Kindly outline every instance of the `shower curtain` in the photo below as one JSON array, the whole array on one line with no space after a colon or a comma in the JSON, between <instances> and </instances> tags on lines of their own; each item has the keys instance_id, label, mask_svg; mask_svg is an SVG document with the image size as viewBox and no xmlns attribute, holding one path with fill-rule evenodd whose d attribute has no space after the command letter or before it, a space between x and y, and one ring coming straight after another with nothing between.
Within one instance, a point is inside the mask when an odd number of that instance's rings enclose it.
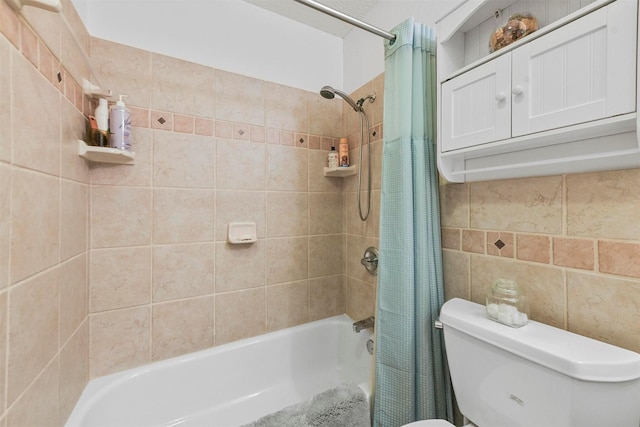
<instances>
[{"instance_id":1,"label":"shower curtain","mask_svg":"<svg viewBox=\"0 0 640 427\"><path fill-rule=\"evenodd\" d=\"M374 426L394 427L418 420L438 418L453 421L452 394L446 362L442 332L433 328L444 300L442 272L438 186L434 144L436 99L435 46L435 31L410 19L394 28L395 42L385 42L384 113L384 131L377 313L376 324L376 387L374 405Z\"/></svg>"}]
</instances>

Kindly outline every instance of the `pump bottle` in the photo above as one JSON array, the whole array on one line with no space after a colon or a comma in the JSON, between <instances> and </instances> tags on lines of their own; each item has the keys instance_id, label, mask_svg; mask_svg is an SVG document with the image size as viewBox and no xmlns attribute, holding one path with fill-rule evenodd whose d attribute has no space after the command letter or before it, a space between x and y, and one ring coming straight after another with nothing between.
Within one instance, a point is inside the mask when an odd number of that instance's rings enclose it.
<instances>
[{"instance_id":1,"label":"pump bottle","mask_svg":"<svg viewBox=\"0 0 640 427\"><path fill-rule=\"evenodd\" d=\"M131 112L126 108L122 98L128 95L120 95L118 101L110 108L110 147L128 151L131 151Z\"/></svg>"}]
</instances>

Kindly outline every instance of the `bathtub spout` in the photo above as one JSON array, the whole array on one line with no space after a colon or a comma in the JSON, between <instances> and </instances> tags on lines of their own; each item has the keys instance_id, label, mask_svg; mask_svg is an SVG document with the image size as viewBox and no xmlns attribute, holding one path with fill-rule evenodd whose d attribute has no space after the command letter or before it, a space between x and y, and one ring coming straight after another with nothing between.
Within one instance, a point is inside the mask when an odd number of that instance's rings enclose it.
<instances>
[{"instance_id":1,"label":"bathtub spout","mask_svg":"<svg viewBox=\"0 0 640 427\"><path fill-rule=\"evenodd\" d=\"M375 319L373 316L353 323L353 331L357 333L358 333L363 329L371 329L374 327Z\"/></svg>"}]
</instances>

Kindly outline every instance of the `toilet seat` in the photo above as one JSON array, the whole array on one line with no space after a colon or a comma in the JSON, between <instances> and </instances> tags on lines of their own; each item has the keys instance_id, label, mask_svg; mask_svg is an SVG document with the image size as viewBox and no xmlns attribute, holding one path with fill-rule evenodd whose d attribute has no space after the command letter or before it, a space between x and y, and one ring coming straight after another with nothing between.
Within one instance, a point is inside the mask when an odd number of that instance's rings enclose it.
<instances>
[{"instance_id":1,"label":"toilet seat","mask_svg":"<svg viewBox=\"0 0 640 427\"><path fill-rule=\"evenodd\" d=\"M445 420L439 419L433 419L431 420L424 420L413 422L402 427L455 427L454 425Z\"/></svg>"}]
</instances>

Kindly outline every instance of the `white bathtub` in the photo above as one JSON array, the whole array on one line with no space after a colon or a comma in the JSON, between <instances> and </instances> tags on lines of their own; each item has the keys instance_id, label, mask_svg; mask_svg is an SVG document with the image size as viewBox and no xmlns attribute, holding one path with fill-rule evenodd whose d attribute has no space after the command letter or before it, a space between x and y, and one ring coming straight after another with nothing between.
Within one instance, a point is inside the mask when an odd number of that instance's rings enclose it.
<instances>
[{"instance_id":1,"label":"white bathtub","mask_svg":"<svg viewBox=\"0 0 640 427\"><path fill-rule=\"evenodd\" d=\"M353 333L351 319L345 315L334 317L247 339L95 379L88 384L65 426L78 427L210 426L215 427L238 426L307 399L318 393L346 382L356 383L370 396L371 357L366 348L366 341L373 335L368 331Z\"/></svg>"}]
</instances>

